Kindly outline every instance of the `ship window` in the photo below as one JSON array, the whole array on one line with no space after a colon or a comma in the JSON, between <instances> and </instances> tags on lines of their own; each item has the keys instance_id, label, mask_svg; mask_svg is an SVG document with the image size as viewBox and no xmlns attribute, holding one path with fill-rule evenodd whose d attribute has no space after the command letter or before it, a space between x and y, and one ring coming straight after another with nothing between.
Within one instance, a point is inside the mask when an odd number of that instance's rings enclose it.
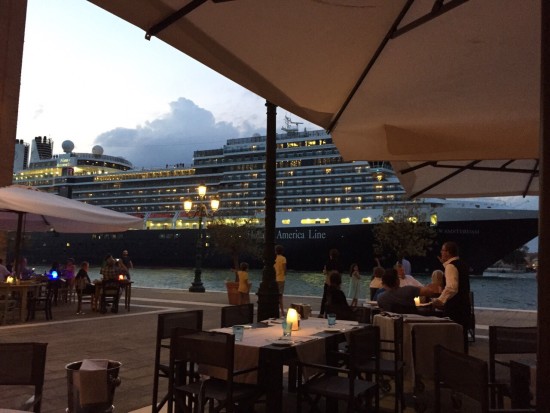
<instances>
[{"instance_id":1,"label":"ship window","mask_svg":"<svg viewBox=\"0 0 550 413\"><path fill-rule=\"evenodd\" d=\"M351 221L349 217L345 217L347 218L341 218L340 221L342 224L349 224Z\"/></svg>"},{"instance_id":2,"label":"ship window","mask_svg":"<svg viewBox=\"0 0 550 413\"><path fill-rule=\"evenodd\" d=\"M290 219L284 219L280 222L284 225L289 225L290 223Z\"/></svg>"},{"instance_id":3,"label":"ship window","mask_svg":"<svg viewBox=\"0 0 550 413\"><path fill-rule=\"evenodd\" d=\"M438 221L438 219L437 214L431 214L430 217L430 224L434 226L437 225Z\"/></svg>"}]
</instances>

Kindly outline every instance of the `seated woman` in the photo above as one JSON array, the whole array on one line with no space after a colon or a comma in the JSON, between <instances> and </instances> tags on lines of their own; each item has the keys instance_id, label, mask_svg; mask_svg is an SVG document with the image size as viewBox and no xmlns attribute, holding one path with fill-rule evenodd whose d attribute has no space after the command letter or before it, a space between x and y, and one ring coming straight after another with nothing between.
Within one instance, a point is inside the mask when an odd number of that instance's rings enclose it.
<instances>
[{"instance_id":1,"label":"seated woman","mask_svg":"<svg viewBox=\"0 0 550 413\"><path fill-rule=\"evenodd\" d=\"M376 267L375 268L374 266L372 279L369 286L370 290L370 300L376 300L375 297L377 293L382 287L382 277L384 274L384 268L379 266Z\"/></svg>"},{"instance_id":2,"label":"seated woman","mask_svg":"<svg viewBox=\"0 0 550 413\"><path fill-rule=\"evenodd\" d=\"M335 313L337 318L337 319L352 320L356 320L352 309L349 305L346 297L343 291L341 290L342 278L338 271L332 271L329 275L329 286L327 290L326 313Z\"/></svg>"},{"instance_id":3,"label":"seated woman","mask_svg":"<svg viewBox=\"0 0 550 413\"><path fill-rule=\"evenodd\" d=\"M443 271L439 270L434 270L432 273L431 280L432 278L432 283L431 283L434 287L436 291L437 292L431 295L438 298L445 286L445 280Z\"/></svg>"}]
</instances>

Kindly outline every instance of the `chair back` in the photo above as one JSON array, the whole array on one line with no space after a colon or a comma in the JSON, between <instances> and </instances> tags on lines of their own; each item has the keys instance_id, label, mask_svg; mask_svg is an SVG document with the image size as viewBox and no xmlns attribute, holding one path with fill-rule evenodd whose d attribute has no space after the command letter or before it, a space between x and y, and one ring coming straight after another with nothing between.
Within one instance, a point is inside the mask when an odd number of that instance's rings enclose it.
<instances>
[{"instance_id":1,"label":"chair back","mask_svg":"<svg viewBox=\"0 0 550 413\"><path fill-rule=\"evenodd\" d=\"M173 329L178 328L184 328L192 330L202 330L203 318L203 310L193 310L189 311L184 311L158 314L157 329L157 346L160 346L161 340L171 338Z\"/></svg>"},{"instance_id":2,"label":"chair back","mask_svg":"<svg viewBox=\"0 0 550 413\"><path fill-rule=\"evenodd\" d=\"M117 280L107 279L109 280L103 280L102 283L102 293L103 297L114 298L118 298L120 291L121 286L119 281Z\"/></svg>"},{"instance_id":3,"label":"chair back","mask_svg":"<svg viewBox=\"0 0 550 413\"><path fill-rule=\"evenodd\" d=\"M245 324L249 324L253 323L254 315L254 306L253 302L248 304L244 304L231 306L222 307L221 312L221 328L230 327L234 325Z\"/></svg>"},{"instance_id":4,"label":"chair back","mask_svg":"<svg viewBox=\"0 0 550 413\"><path fill-rule=\"evenodd\" d=\"M380 349L380 331L378 326L368 325L363 328L354 330L350 333L349 340L349 369L356 372L367 371L369 365L371 365L374 361L376 373L379 369Z\"/></svg>"},{"instance_id":5,"label":"chair back","mask_svg":"<svg viewBox=\"0 0 550 413\"><path fill-rule=\"evenodd\" d=\"M475 402L479 407L481 413L487 413L489 408L488 387L488 371L486 362L468 355L450 350L440 345L436 345L434 349L435 351L435 409L436 413L442 412L442 408L445 404L442 398L442 388L450 388L452 393L451 402L455 411L459 411L461 404L465 401L464 396Z\"/></svg>"},{"instance_id":6,"label":"chair back","mask_svg":"<svg viewBox=\"0 0 550 413\"><path fill-rule=\"evenodd\" d=\"M496 356L499 354L522 354L537 353L537 327L517 327L495 326L489 326L489 375L491 382L495 382L495 376L496 364L501 364L509 367L509 364L498 360Z\"/></svg>"},{"instance_id":7,"label":"chair back","mask_svg":"<svg viewBox=\"0 0 550 413\"><path fill-rule=\"evenodd\" d=\"M178 328L172 331L172 336L170 348L170 360L185 363L191 363L215 367L226 370L228 382L233 377L234 353L234 335L219 332L205 331L194 331Z\"/></svg>"},{"instance_id":8,"label":"chair back","mask_svg":"<svg viewBox=\"0 0 550 413\"><path fill-rule=\"evenodd\" d=\"M40 413L45 370L47 343L0 343L0 385L11 385L34 386L34 401L33 412Z\"/></svg>"}]
</instances>

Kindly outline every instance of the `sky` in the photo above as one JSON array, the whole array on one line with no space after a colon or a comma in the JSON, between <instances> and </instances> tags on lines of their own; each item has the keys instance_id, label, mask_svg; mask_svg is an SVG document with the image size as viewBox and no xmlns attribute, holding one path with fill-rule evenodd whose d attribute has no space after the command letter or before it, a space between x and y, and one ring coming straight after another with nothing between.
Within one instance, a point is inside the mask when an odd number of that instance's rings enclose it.
<instances>
[{"instance_id":1,"label":"sky","mask_svg":"<svg viewBox=\"0 0 550 413\"><path fill-rule=\"evenodd\" d=\"M163 167L167 164L191 164L194 150L221 148L228 138L251 136L256 133L265 135L266 115L265 100L224 77L156 38L146 41L142 30L84 0L28 0L27 15L18 119L17 138L29 143L35 136L46 136L54 141L54 153L61 153L62 141L71 140L75 145L74 152L91 152L93 145L102 145L105 155L122 156L138 167ZM278 107L277 112L277 127L279 132L286 115L311 130L320 128ZM538 209L538 197L512 197L505 201L522 208ZM528 244L531 251L538 249L536 241Z\"/></svg>"},{"instance_id":2,"label":"sky","mask_svg":"<svg viewBox=\"0 0 550 413\"><path fill-rule=\"evenodd\" d=\"M99 144L104 148L105 154L125 157L138 167L153 167L179 163L191 164L193 150L219 148L230 138L251 136L255 133L265 134L266 116L265 100L241 87L156 38L145 40L143 31L84 0L28 0L18 123L17 138L29 142L36 136L46 136L54 141L54 153L60 153L62 141L73 140L76 152L90 152L93 146ZM277 114L279 131L286 114L310 129L320 129L278 107Z\"/></svg>"}]
</instances>

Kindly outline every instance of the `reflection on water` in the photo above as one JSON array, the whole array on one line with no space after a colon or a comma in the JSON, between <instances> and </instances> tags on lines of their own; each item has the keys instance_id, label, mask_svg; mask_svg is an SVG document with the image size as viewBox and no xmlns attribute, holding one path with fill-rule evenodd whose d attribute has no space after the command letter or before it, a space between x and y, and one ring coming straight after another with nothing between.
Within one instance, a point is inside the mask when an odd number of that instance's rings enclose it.
<instances>
[{"instance_id":1,"label":"reflection on water","mask_svg":"<svg viewBox=\"0 0 550 413\"><path fill-rule=\"evenodd\" d=\"M536 277L535 273L517 274L486 273L483 277L471 277L471 287L474 293L476 307L502 308L514 309L537 310L537 294ZM132 272L132 279L136 287L144 287L188 290L194 278L194 270L187 268L134 268ZM311 296L322 296L324 276L321 272L288 272L284 291L286 295ZM234 274L231 270L215 269L205 269L202 273L202 281L207 291L225 291L225 280L234 279ZM261 270L250 270L249 277L252 283L252 292L256 292L261 280ZM371 277L364 275L362 279L361 292L365 298ZM349 283L349 277L344 273L342 289L347 295ZM91 279L99 278L99 268L91 268L89 274ZM430 276L417 276L418 280L423 283L430 283ZM44 272L47 268L36 268L36 272Z\"/></svg>"}]
</instances>

